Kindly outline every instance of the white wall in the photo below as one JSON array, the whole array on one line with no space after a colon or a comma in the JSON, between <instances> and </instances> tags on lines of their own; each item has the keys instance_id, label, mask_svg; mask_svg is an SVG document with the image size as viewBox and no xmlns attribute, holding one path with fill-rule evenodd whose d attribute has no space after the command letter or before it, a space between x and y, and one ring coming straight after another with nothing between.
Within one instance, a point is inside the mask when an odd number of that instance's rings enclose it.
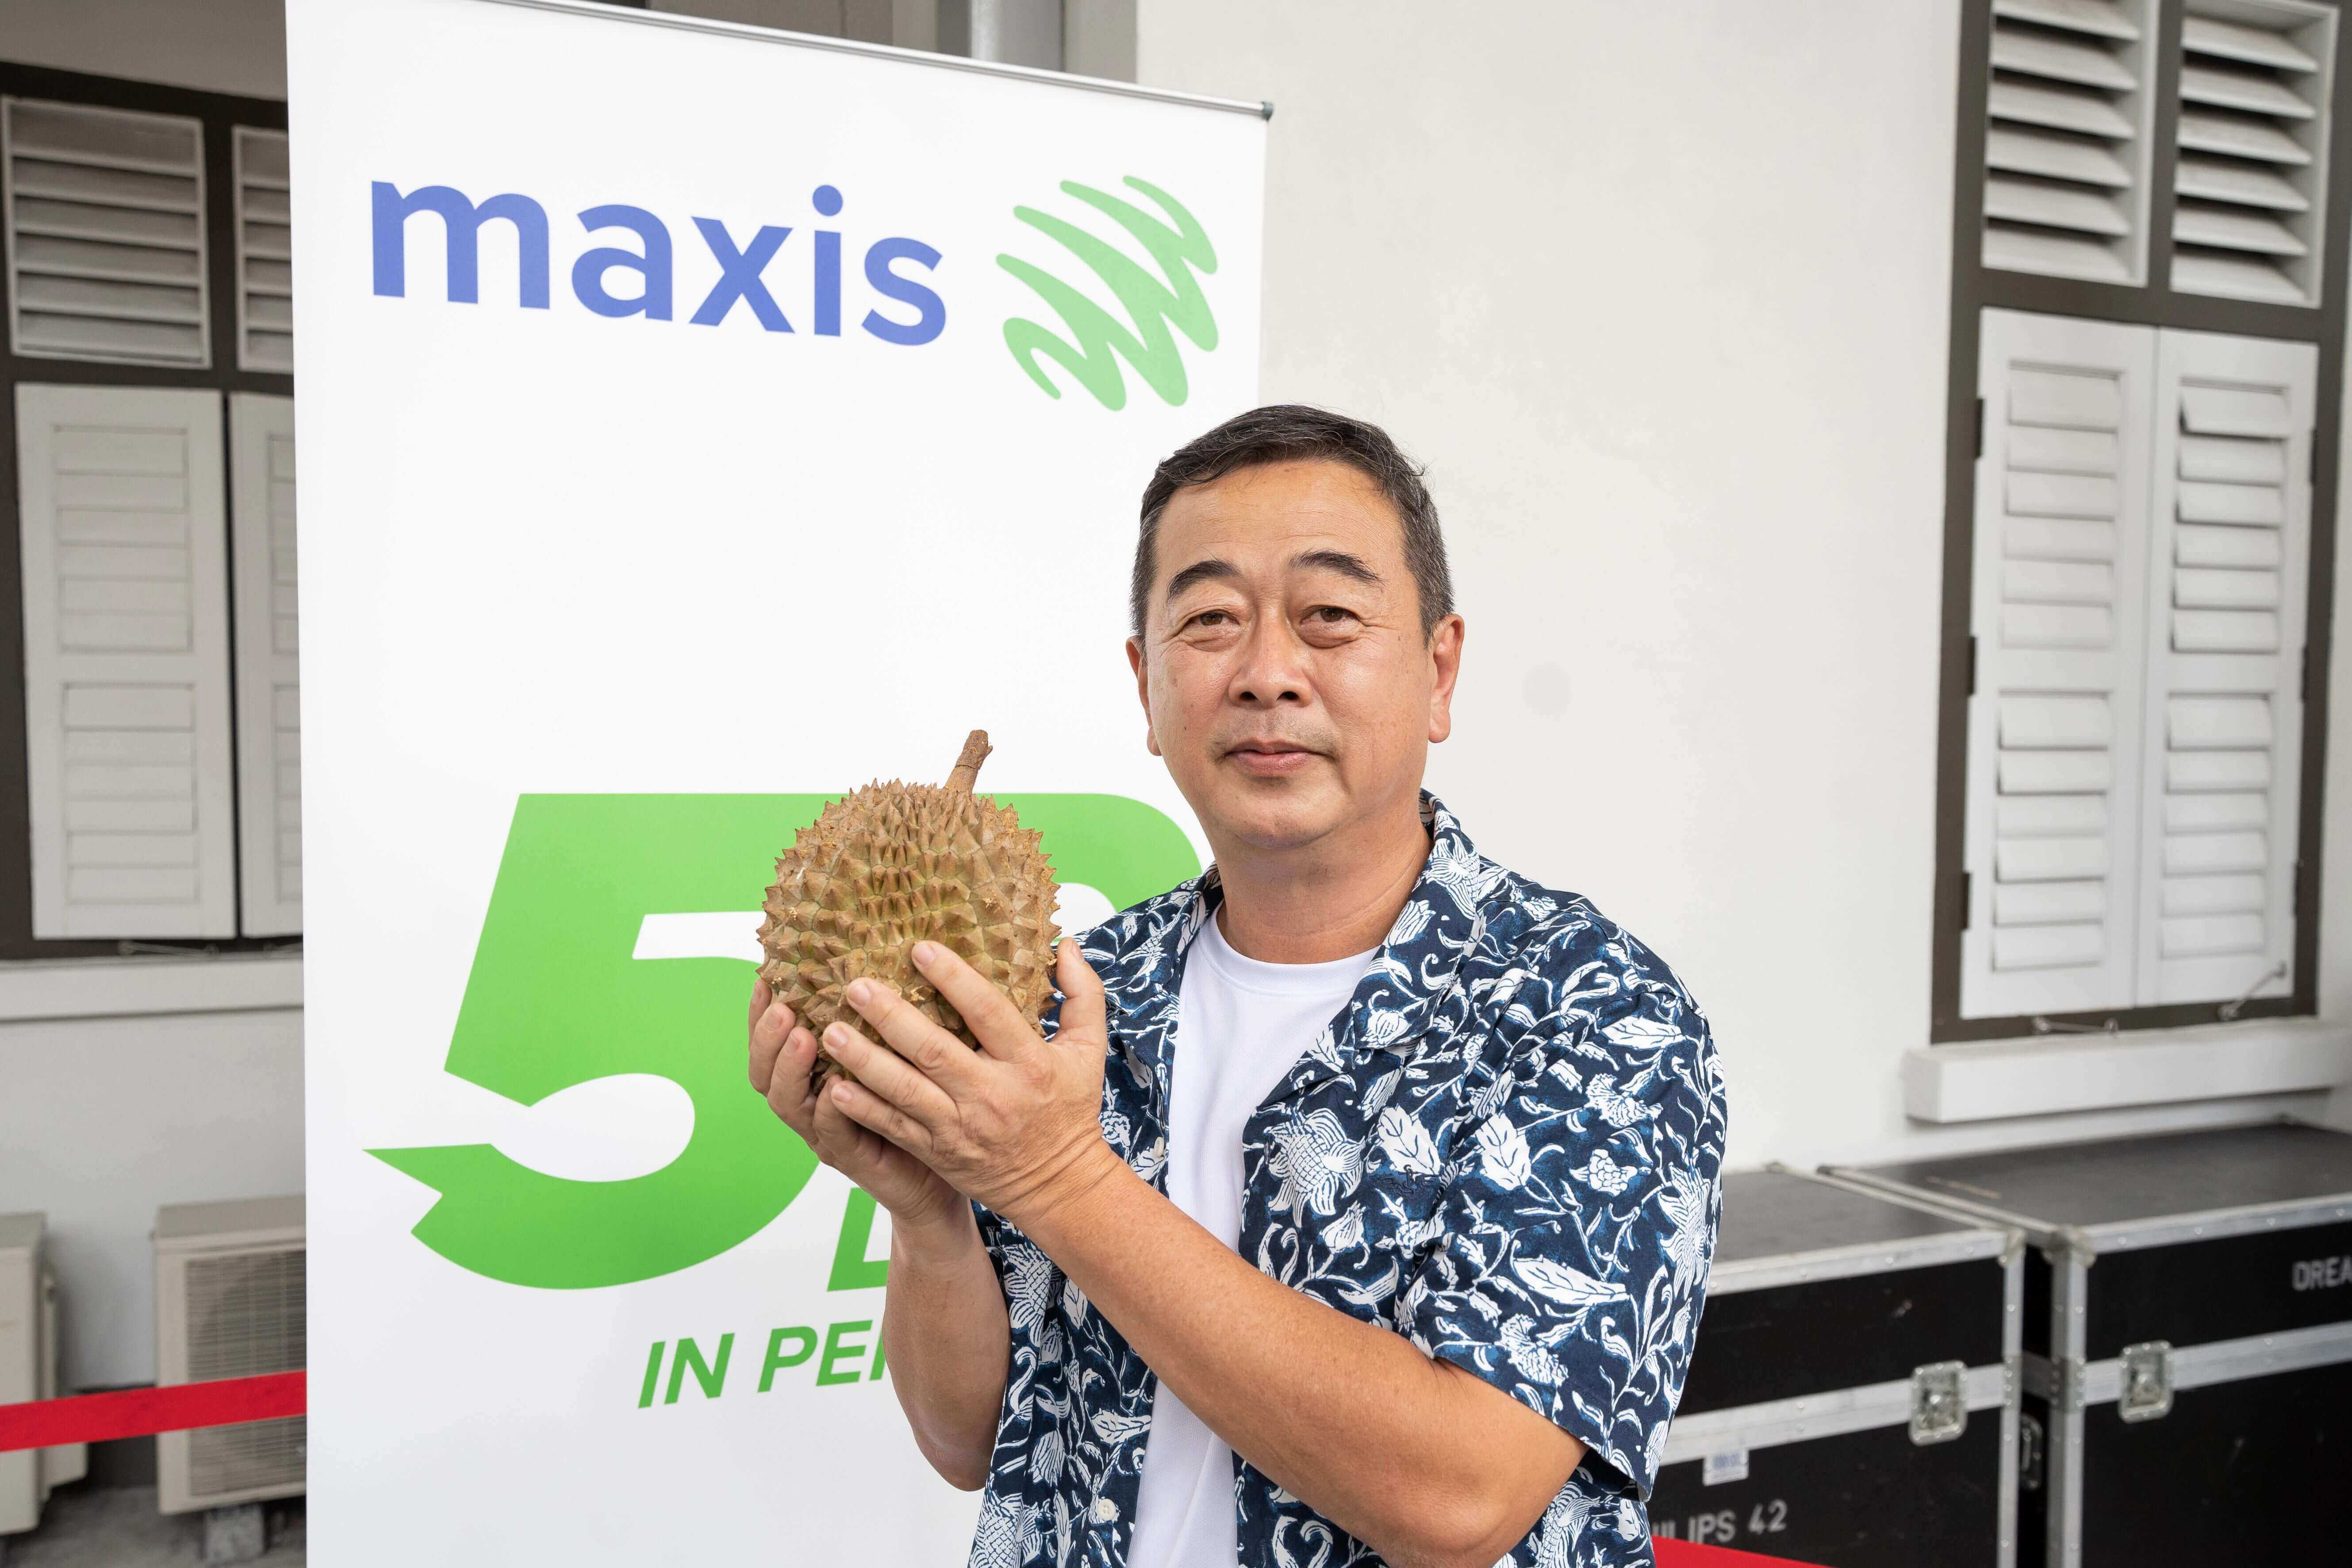
<instances>
[{"instance_id":1,"label":"white wall","mask_svg":"<svg viewBox=\"0 0 2352 1568\"><path fill-rule=\"evenodd\" d=\"M1063 0L1064 35L1064 69L1074 74L1129 81L1136 80L1136 0Z\"/></svg>"},{"instance_id":2,"label":"white wall","mask_svg":"<svg viewBox=\"0 0 2352 1568\"><path fill-rule=\"evenodd\" d=\"M1927 1044L1958 0L1874 6L1837 0L1685 5L1509 0L1449 24L1403 0L1140 0L1138 80L1276 103L1268 189L1265 391L1374 417L1430 465L1470 626L1455 738L1438 752L1432 779L1489 854L1594 900L1669 956L1709 1010L1733 1079L1733 1160L1856 1158L2323 1108L2325 1094L1932 1129L1904 1116L1901 1053ZM2339 721L2332 773L2330 930L2352 917L2352 720ZM2329 973L2330 1009L2352 1016L2347 975ZM2352 649L2338 649L2336 689L2352 695Z\"/></svg>"},{"instance_id":3,"label":"white wall","mask_svg":"<svg viewBox=\"0 0 2352 1568\"><path fill-rule=\"evenodd\" d=\"M65 1310L63 1382L76 1387L145 1382L155 1375L151 1234L155 1208L163 1204L298 1193L303 1190L303 1082L300 1012L284 1010L0 1024L0 1212L45 1211Z\"/></svg>"}]
</instances>

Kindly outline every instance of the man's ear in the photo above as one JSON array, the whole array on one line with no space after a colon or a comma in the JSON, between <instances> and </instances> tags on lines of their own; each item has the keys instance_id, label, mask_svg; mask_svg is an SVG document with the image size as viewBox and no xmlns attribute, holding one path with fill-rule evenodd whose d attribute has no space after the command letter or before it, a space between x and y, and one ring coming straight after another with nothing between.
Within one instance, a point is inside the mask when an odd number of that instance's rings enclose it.
<instances>
[{"instance_id":1,"label":"man's ear","mask_svg":"<svg viewBox=\"0 0 2352 1568\"><path fill-rule=\"evenodd\" d=\"M1432 743L1443 742L1450 735L1451 722L1450 706L1459 672L1465 626L1460 614L1450 614L1441 619L1430 637L1430 655L1434 678L1430 702L1428 738Z\"/></svg>"},{"instance_id":2,"label":"man's ear","mask_svg":"<svg viewBox=\"0 0 2352 1568\"><path fill-rule=\"evenodd\" d=\"M1139 700L1145 716L1147 725L1146 737L1147 748L1153 756L1162 755L1151 726L1151 706L1148 661L1141 637L1132 636L1126 641L1126 650L1136 679Z\"/></svg>"}]
</instances>

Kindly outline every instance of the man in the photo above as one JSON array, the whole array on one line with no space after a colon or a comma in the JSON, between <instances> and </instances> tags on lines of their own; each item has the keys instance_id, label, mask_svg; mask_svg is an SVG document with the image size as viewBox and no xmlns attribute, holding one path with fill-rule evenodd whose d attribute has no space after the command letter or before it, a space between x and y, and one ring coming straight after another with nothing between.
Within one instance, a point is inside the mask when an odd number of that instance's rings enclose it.
<instances>
[{"instance_id":1,"label":"man","mask_svg":"<svg viewBox=\"0 0 2352 1568\"><path fill-rule=\"evenodd\" d=\"M1237 416L1163 461L1144 494L1128 642L1148 731L1216 853L1203 876L1059 945L1059 1018L1041 1034L953 954L919 943L913 958L983 1042L975 1053L871 981L850 994L867 1026L816 1040L761 988L752 997L751 1077L783 1120L894 1215L883 1344L920 1450L956 1486L984 1489L973 1567L1217 1568L1258 1564L1624 1565L1652 1561L1641 1500L1654 1479L1700 1311L1718 1210L1724 1101L1706 1020L1663 962L1576 895L1547 891L1479 858L1455 818L1420 788L1428 744L1446 739L1463 640L1434 510L1415 470L1380 429L1319 410L1282 405ZM811 1093L819 1048L848 1075Z\"/></svg>"}]
</instances>

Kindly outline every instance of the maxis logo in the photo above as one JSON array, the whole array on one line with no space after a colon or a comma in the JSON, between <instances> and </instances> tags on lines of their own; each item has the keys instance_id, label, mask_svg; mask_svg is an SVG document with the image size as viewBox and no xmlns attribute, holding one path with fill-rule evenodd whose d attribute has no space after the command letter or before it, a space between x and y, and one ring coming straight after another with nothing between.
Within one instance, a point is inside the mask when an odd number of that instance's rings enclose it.
<instances>
[{"instance_id":1,"label":"maxis logo","mask_svg":"<svg viewBox=\"0 0 2352 1568\"><path fill-rule=\"evenodd\" d=\"M592 1289L652 1279L719 1257L768 1226L799 1195L815 1169L814 1155L776 1120L745 1080L744 1038L760 893L772 879L774 854L832 795L524 795L519 798L446 1060L445 1071L526 1107L598 1079L649 1074L675 1084L692 1104L691 1135L676 1157L653 1173L619 1180L572 1180L530 1167L487 1142L381 1148L371 1152L439 1194L413 1232L433 1252L471 1272L518 1286ZM1199 870L1189 839L1166 816L1135 799L1100 795L999 795L1038 830L1066 890L1095 889L1095 914L1139 901ZM862 1275L872 1208L854 1202L830 1275L832 1287L880 1281Z\"/></svg>"},{"instance_id":2,"label":"maxis logo","mask_svg":"<svg viewBox=\"0 0 2352 1568\"><path fill-rule=\"evenodd\" d=\"M538 200L509 191L476 203L457 187L431 184L403 194L392 182L375 181L372 187L373 289L377 296L406 296L406 224L420 214L437 216L446 232L446 298L457 304L479 302L481 228L491 221L510 225L515 236L518 302L527 310L551 306L551 233L548 215ZM588 235L622 231L635 237L636 249L604 244L583 250L572 266L569 283L579 303L600 317L674 320L675 244L669 226L648 209L621 203L586 207L576 217ZM691 222L720 274L688 318L691 325L719 327L739 305L767 332L793 333L793 321L772 291L766 271L795 232L791 226L759 225L744 238L719 219L698 216ZM880 302L858 321L859 331L888 343L908 346L930 343L945 330L946 306L938 291L900 268L936 269L942 253L920 239L890 236L866 246L861 267L866 287ZM843 234L835 228L811 231L812 282L805 320L815 337L841 337L844 330ZM845 200L836 186L816 186L810 205L824 219L840 216Z\"/></svg>"}]
</instances>

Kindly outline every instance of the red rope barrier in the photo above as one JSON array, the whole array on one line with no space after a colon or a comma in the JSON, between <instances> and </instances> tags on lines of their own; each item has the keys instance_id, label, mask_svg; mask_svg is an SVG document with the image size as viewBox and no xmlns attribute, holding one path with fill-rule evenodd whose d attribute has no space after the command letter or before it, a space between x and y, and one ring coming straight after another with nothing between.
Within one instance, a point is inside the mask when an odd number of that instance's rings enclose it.
<instances>
[{"instance_id":1,"label":"red rope barrier","mask_svg":"<svg viewBox=\"0 0 2352 1568\"><path fill-rule=\"evenodd\" d=\"M102 1393L0 1406L0 1452L100 1441L304 1415L307 1405L307 1373L299 1371L192 1384ZM1659 1568L1789 1568L1790 1560L1660 1538L1653 1542Z\"/></svg>"},{"instance_id":2,"label":"red rope barrier","mask_svg":"<svg viewBox=\"0 0 2352 1568\"><path fill-rule=\"evenodd\" d=\"M299 1371L191 1384L94 1394L0 1406L0 1452L100 1441L304 1415L307 1404L307 1373Z\"/></svg>"},{"instance_id":3,"label":"red rope barrier","mask_svg":"<svg viewBox=\"0 0 2352 1568\"><path fill-rule=\"evenodd\" d=\"M1654 1538L1653 1545L1658 1568L1804 1568L1793 1560L1761 1555L1751 1552L1672 1539Z\"/></svg>"}]
</instances>

